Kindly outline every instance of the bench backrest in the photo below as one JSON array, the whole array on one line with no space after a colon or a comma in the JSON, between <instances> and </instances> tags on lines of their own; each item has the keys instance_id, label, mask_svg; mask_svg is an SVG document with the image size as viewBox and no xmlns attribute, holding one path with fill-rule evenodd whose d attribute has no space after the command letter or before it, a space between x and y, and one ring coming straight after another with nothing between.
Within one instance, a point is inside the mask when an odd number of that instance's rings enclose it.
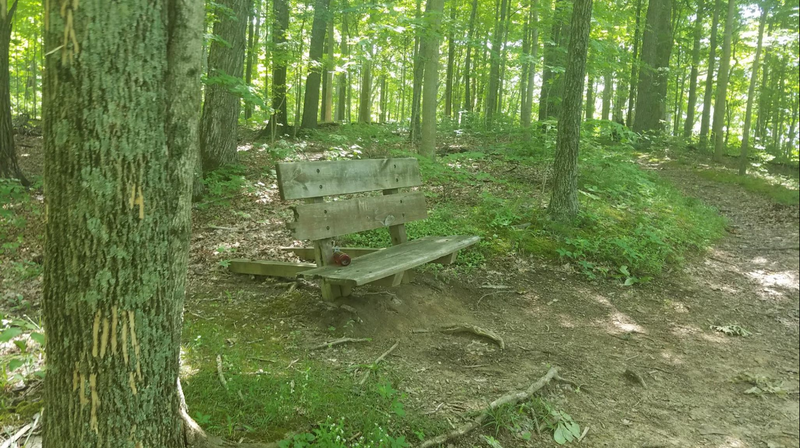
<instances>
[{"instance_id":1,"label":"bench backrest","mask_svg":"<svg viewBox=\"0 0 800 448\"><path fill-rule=\"evenodd\" d=\"M283 200L305 199L307 203L294 206L295 220L290 225L297 239L319 240L384 227L390 228L394 244L400 243L395 236L401 229L405 240L402 224L428 217L424 196L421 192L399 192L399 188L414 187L422 184L417 160L412 158L380 159L278 163L276 169L280 194ZM383 190L384 196L372 196L326 202L323 197L365 192Z\"/></svg>"}]
</instances>

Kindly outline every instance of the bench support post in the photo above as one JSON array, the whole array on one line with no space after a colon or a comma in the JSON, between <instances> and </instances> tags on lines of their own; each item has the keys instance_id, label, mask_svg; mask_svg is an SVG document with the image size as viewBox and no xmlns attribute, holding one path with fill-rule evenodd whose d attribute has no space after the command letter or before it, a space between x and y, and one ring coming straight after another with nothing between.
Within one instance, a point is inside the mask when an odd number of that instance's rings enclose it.
<instances>
[{"instance_id":1,"label":"bench support post","mask_svg":"<svg viewBox=\"0 0 800 448\"><path fill-rule=\"evenodd\" d=\"M405 224L389 225L389 231L392 242L392 245L399 245L407 242L407 232L406 234ZM398 286L402 283L410 283L410 276L401 275L404 273L399 273L399 276L396 276L391 286ZM399 189L394 189L389 189L383 190L383 195L399 194Z\"/></svg>"},{"instance_id":2,"label":"bench support post","mask_svg":"<svg viewBox=\"0 0 800 448\"><path fill-rule=\"evenodd\" d=\"M332 261L334 248L334 241L330 238L315 240L313 242L315 264L319 267L330 265ZM320 284L321 292L324 299L329 301L341 297L350 295L352 291L351 287L332 284L325 279L321 279ZM323 202L325 198L318 197L306 200L313 203Z\"/></svg>"}]
</instances>

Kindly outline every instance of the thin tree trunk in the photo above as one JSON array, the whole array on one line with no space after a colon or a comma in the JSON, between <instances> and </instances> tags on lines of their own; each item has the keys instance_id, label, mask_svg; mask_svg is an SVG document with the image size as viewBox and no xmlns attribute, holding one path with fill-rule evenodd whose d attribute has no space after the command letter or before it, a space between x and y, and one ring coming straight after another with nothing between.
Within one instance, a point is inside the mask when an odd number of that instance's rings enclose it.
<instances>
[{"instance_id":1,"label":"thin tree trunk","mask_svg":"<svg viewBox=\"0 0 800 448\"><path fill-rule=\"evenodd\" d=\"M636 99L635 116L633 123L633 130L639 132L663 130L668 80L668 69L672 43L671 20L672 0L650 0L646 18L646 23L642 46L641 71L639 75Z\"/></svg>"},{"instance_id":2,"label":"thin tree trunk","mask_svg":"<svg viewBox=\"0 0 800 448\"><path fill-rule=\"evenodd\" d=\"M204 172L212 171L223 165L237 162L237 129L241 101L238 95L231 93L225 83L214 83L206 86L200 130L200 143L202 166ZM213 28L213 32L228 44L213 41L209 54L209 78L228 76L239 79L243 77L245 49L245 37L248 0L225 0L221 3L230 8L232 16L227 14L220 14Z\"/></svg>"},{"instance_id":3,"label":"thin tree trunk","mask_svg":"<svg viewBox=\"0 0 800 448\"><path fill-rule=\"evenodd\" d=\"M288 0L273 0L273 13L272 38L273 47L272 54L272 69L273 73L272 92L272 103L273 115L270 121L270 125L280 136L288 133L288 124L287 84L287 67L289 55L287 34L289 25L289 7Z\"/></svg>"},{"instance_id":4,"label":"thin tree trunk","mask_svg":"<svg viewBox=\"0 0 800 448\"><path fill-rule=\"evenodd\" d=\"M612 120L617 123L624 125L624 115L623 111L624 109L627 91L625 82L624 81L624 75L621 69L617 72L615 87L615 91L612 111Z\"/></svg>"},{"instance_id":5,"label":"thin tree trunk","mask_svg":"<svg viewBox=\"0 0 800 448\"><path fill-rule=\"evenodd\" d=\"M757 45L752 67L748 91L747 101L744 124L742 134L742 140L740 150L739 175L744 175L747 173L748 161L748 153L752 114L757 78L762 48L764 31L768 12L768 5L767 1L762 1L760 5L762 9L759 25Z\"/></svg>"},{"instance_id":6,"label":"thin tree trunk","mask_svg":"<svg viewBox=\"0 0 800 448\"><path fill-rule=\"evenodd\" d=\"M419 140L421 135L421 115L420 115L424 69L424 63L422 58L423 46L423 41L422 37L424 29L418 25L415 35L415 49L414 58L413 81L410 134L410 139L413 145L419 144ZM416 18L418 24L421 19L421 0L416 0Z\"/></svg>"},{"instance_id":7,"label":"thin tree trunk","mask_svg":"<svg viewBox=\"0 0 800 448\"><path fill-rule=\"evenodd\" d=\"M471 68L474 31L478 4L478 0L473 0L471 8L468 33L467 36L467 45L464 70L464 109L468 115L473 111L473 103L471 87L472 67Z\"/></svg>"},{"instance_id":8,"label":"thin tree trunk","mask_svg":"<svg viewBox=\"0 0 800 448\"><path fill-rule=\"evenodd\" d=\"M358 123L371 123L372 119L371 117L372 113L372 61L374 50L374 45L370 43L367 46L367 54L362 64L362 68L361 86L359 98L359 110Z\"/></svg>"},{"instance_id":9,"label":"thin tree trunk","mask_svg":"<svg viewBox=\"0 0 800 448\"><path fill-rule=\"evenodd\" d=\"M536 63L538 55L538 14L537 12L538 4L537 0L531 0L529 7L529 59L527 62L527 87L525 91L525 96L521 113L521 123L523 128L529 127L531 123L532 115L533 98L536 69Z\"/></svg>"},{"instance_id":10,"label":"thin tree trunk","mask_svg":"<svg viewBox=\"0 0 800 448\"><path fill-rule=\"evenodd\" d=\"M485 111L485 119L487 127L491 128L493 121L493 117L498 108L498 98L501 72L501 63L504 41L504 29L508 0L500 0L500 13L497 19L492 37L491 51L490 56L490 66L487 96L487 103Z\"/></svg>"},{"instance_id":11,"label":"thin tree trunk","mask_svg":"<svg viewBox=\"0 0 800 448\"><path fill-rule=\"evenodd\" d=\"M248 88L252 85L252 76L253 64L256 59L258 51L257 47L259 27L254 22L254 18L260 22L260 0L251 0L249 7L248 32L247 51L245 73L245 83ZM245 105L244 119L248 121L251 117L253 112L253 104L248 101Z\"/></svg>"},{"instance_id":12,"label":"thin tree trunk","mask_svg":"<svg viewBox=\"0 0 800 448\"><path fill-rule=\"evenodd\" d=\"M586 84L586 94L585 117L586 122L594 119L595 106L594 79L592 75L589 75L588 80Z\"/></svg>"},{"instance_id":13,"label":"thin tree trunk","mask_svg":"<svg viewBox=\"0 0 800 448\"><path fill-rule=\"evenodd\" d=\"M638 77L639 76L638 71L640 62L639 57L639 45L641 33L641 29L640 25L641 19L642 0L637 0L635 23L635 28L633 44L633 55L631 67L631 73L629 83L628 109L627 110L626 123L628 127L633 127L634 113L634 107L636 100Z\"/></svg>"},{"instance_id":14,"label":"thin tree trunk","mask_svg":"<svg viewBox=\"0 0 800 448\"><path fill-rule=\"evenodd\" d=\"M320 97L320 88L322 76L322 57L325 49L324 45L327 28L329 0L316 0L315 5L309 49L309 65L304 96L302 126L305 129L313 129L317 127Z\"/></svg>"},{"instance_id":15,"label":"thin tree trunk","mask_svg":"<svg viewBox=\"0 0 800 448\"><path fill-rule=\"evenodd\" d=\"M707 146L708 136L711 119L711 114L714 80L714 68L716 63L717 31L719 24L719 17L721 6L721 0L715 0L712 23L707 70L704 97L703 110L701 118L700 145L704 150Z\"/></svg>"},{"instance_id":16,"label":"thin tree trunk","mask_svg":"<svg viewBox=\"0 0 800 448\"><path fill-rule=\"evenodd\" d=\"M606 71L603 78L603 93L602 97L601 120L609 120L611 117L611 104L613 93L613 85L612 74L610 71Z\"/></svg>"},{"instance_id":17,"label":"thin tree trunk","mask_svg":"<svg viewBox=\"0 0 800 448\"><path fill-rule=\"evenodd\" d=\"M736 4L735 0L728 0L728 7L725 22L725 27L723 45L718 78L712 129L712 134L714 138L714 159L720 162L725 151L725 144L723 130L727 99L727 94L731 53L731 48L732 34L736 12Z\"/></svg>"},{"instance_id":18,"label":"thin tree trunk","mask_svg":"<svg viewBox=\"0 0 800 448\"><path fill-rule=\"evenodd\" d=\"M555 0L552 29L550 39L551 43L544 47L544 66L539 105L539 121L543 121L560 116L560 107L563 96L563 75L551 68L563 67L565 63L563 49L568 43L570 32L566 13L569 8L568 0Z\"/></svg>"},{"instance_id":19,"label":"thin tree trunk","mask_svg":"<svg viewBox=\"0 0 800 448\"><path fill-rule=\"evenodd\" d=\"M45 67L44 117L45 186L47 209L43 287L43 312L47 337L47 372L43 391L48 410L43 413L43 448L157 447L185 448L187 435L178 383L182 319L190 233L191 175L197 141L204 3L172 0L125 2L85 0L66 5L67 20L53 20L63 12L60 2L47 2L50 21L45 38L45 50L54 57ZM65 31L75 39L63 48Z\"/></svg>"},{"instance_id":20,"label":"thin tree trunk","mask_svg":"<svg viewBox=\"0 0 800 448\"><path fill-rule=\"evenodd\" d=\"M346 119L346 112L349 108L348 92L349 80L349 66L337 74L338 82L338 98L336 112L336 122L344 122ZM340 51L342 60L346 62L349 55L349 46L347 41L349 34L348 23L346 11L348 4L346 0L342 0L341 30Z\"/></svg>"},{"instance_id":21,"label":"thin tree trunk","mask_svg":"<svg viewBox=\"0 0 800 448\"><path fill-rule=\"evenodd\" d=\"M583 84L585 80L586 66L592 11L592 0L575 0L573 4L568 59L565 73L564 100L559 119L554 167L553 191L548 209L550 216L559 221L575 219L580 209L577 195L578 161L580 137Z\"/></svg>"},{"instance_id":22,"label":"thin tree trunk","mask_svg":"<svg viewBox=\"0 0 800 448\"><path fill-rule=\"evenodd\" d=\"M686 111L686 118L684 123L683 136L687 138L691 137L694 128L696 103L697 99L697 82L700 60L700 50L702 34L702 18L705 11L704 0L698 0L697 11L694 24L692 56L688 103Z\"/></svg>"},{"instance_id":23,"label":"thin tree trunk","mask_svg":"<svg viewBox=\"0 0 800 448\"><path fill-rule=\"evenodd\" d=\"M324 69L322 93L322 102L321 121L327 123L333 122L333 72L335 67L334 60L334 50L335 44L334 37L335 29L333 15L328 20L326 38L324 63L323 65Z\"/></svg>"},{"instance_id":24,"label":"thin tree trunk","mask_svg":"<svg viewBox=\"0 0 800 448\"><path fill-rule=\"evenodd\" d=\"M24 186L29 184L18 166L15 143L13 135L13 123L11 114L10 91L9 50L13 18L18 4L17 0L8 8L6 0L0 0L0 178L17 178Z\"/></svg>"},{"instance_id":25,"label":"thin tree trunk","mask_svg":"<svg viewBox=\"0 0 800 448\"><path fill-rule=\"evenodd\" d=\"M448 36L448 56L446 72L445 105L445 117L452 118L453 108L452 109L453 86L454 65L455 53L455 40L454 29L456 20L457 2L456 0L451 0L450 20Z\"/></svg>"},{"instance_id":26,"label":"thin tree trunk","mask_svg":"<svg viewBox=\"0 0 800 448\"><path fill-rule=\"evenodd\" d=\"M425 64L424 75L424 83L422 103L422 117L421 136L419 148L420 154L429 158L435 158L436 142L436 122L439 58L439 38L441 17L445 0L427 0L426 13L426 28L422 46L425 51L422 55Z\"/></svg>"},{"instance_id":27,"label":"thin tree trunk","mask_svg":"<svg viewBox=\"0 0 800 448\"><path fill-rule=\"evenodd\" d=\"M379 101L380 109L380 118L379 116L380 123L386 123L388 115L388 107L387 76L384 74L382 74L379 79L380 79L379 83L380 87L379 95L380 95Z\"/></svg>"}]
</instances>

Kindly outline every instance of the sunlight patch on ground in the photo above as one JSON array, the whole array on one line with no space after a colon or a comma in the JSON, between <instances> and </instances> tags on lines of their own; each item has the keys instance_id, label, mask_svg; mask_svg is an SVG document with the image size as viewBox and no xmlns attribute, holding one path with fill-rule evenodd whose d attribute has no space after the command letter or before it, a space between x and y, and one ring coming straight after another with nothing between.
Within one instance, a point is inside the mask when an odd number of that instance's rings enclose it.
<instances>
[{"instance_id":1,"label":"sunlight patch on ground","mask_svg":"<svg viewBox=\"0 0 800 448\"><path fill-rule=\"evenodd\" d=\"M569 317L565 315L559 315L560 322L560 326L566 328L575 328L575 324L574 323L570 321Z\"/></svg>"},{"instance_id":2,"label":"sunlight patch on ground","mask_svg":"<svg viewBox=\"0 0 800 448\"><path fill-rule=\"evenodd\" d=\"M686 337L700 333L702 333L702 329L692 326L676 325L671 328L670 333L673 335L680 337Z\"/></svg>"},{"instance_id":3,"label":"sunlight patch on ground","mask_svg":"<svg viewBox=\"0 0 800 448\"><path fill-rule=\"evenodd\" d=\"M757 270L748 273L747 276L759 282L763 287L770 287L777 286L789 289L799 289L797 273L789 271L777 272L768 272L761 270Z\"/></svg>"},{"instance_id":4,"label":"sunlight patch on ground","mask_svg":"<svg viewBox=\"0 0 800 448\"><path fill-rule=\"evenodd\" d=\"M737 437L727 436L723 443L717 446L720 448L744 448L748 446L746 443Z\"/></svg>"},{"instance_id":5,"label":"sunlight patch on ground","mask_svg":"<svg viewBox=\"0 0 800 448\"><path fill-rule=\"evenodd\" d=\"M193 367L187 360L185 348L181 346L181 352L180 356L181 362L179 375L181 379L187 379L199 373L199 368Z\"/></svg>"},{"instance_id":6,"label":"sunlight patch on ground","mask_svg":"<svg viewBox=\"0 0 800 448\"><path fill-rule=\"evenodd\" d=\"M662 359L667 363L671 365L678 366L684 363L682 358L678 355L669 351L662 351L661 354Z\"/></svg>"},{"instance_id":7,"label":"sunlight patch on ground","mask_svg":"<svg viewBox=\"0 0 800 448\"><path fill-rule=\"evenodd\" d=\"M690 310L688 306L682 302L678 302L670 301L669 306L672 308L674 312L682 314L688 314Z\"/></svg>"},{"instance_id":8,"label":"sunlight patch on ground","mask_svg":"<svg viewBox=\"0 0 800 448\"><path fill-rule=\"evenodd\" d=\"M237 152L246 152L252 150L254 147L254 145L250 143L246 143L248 144L244 144L237 147Z\"/></svg>"},{"instance_id":9,"label":"sunlight patch on ground","mask_svg":"<svg viewBox=\"0 0 800 448\"><path fill-rule=\"evenodd\" d=\"M700 334L700 338L708 342L719 344L726 344L730 343L730 339L724 336L720 333L708 333L704 332Z\"/></svg>"}]
</instances>

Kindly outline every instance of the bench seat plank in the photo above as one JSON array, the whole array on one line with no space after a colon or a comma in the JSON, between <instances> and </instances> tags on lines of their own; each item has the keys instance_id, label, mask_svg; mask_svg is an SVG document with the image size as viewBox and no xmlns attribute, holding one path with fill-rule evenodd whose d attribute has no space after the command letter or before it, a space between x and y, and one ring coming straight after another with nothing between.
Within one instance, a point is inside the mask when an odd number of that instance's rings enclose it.
<instances>
[{"instance_id":1,"label":"bench seat plank","mask_svg":"<svg viewBox=\"0 0 800 448\"><path fill-rule=\"evenodd\" d=\"M322 278L334 284L357 286L363 285L413 268L441 258L477 243L481 238L477 236L432 236L411 241L354 259L349 266L344 267L336 265L331 265L299 272L298 276L306 278Z\"/></svg>"},{"instance_id":2,"label":"bench seat plank","mask_svg":"<svg viewBox=\"0 0 800 448\"><path fill-rule=\"evenodd\" d=\"M230 260L229 268L231 272L242 274L258 275L291 278L295 278L299 272L316 268L316 265L312 263L297 263L274 261L239 259Z\"/></svg>"}]
</instances>

